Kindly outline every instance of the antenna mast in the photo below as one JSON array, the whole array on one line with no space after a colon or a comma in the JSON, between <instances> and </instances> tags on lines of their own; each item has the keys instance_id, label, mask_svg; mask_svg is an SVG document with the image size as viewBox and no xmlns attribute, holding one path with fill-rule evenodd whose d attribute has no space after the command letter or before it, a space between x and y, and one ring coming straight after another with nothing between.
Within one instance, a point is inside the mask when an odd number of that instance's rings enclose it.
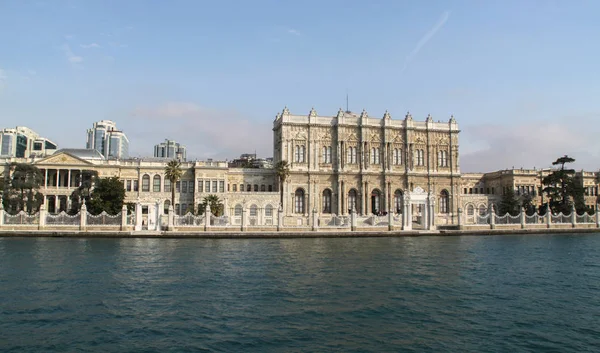
<instances>
[{"instance_id":1,"label":"antenna mast","mask_svg":"<svg viewBox=\"0 0 600 353\"><path fill-rule=\"evenodd\" d=\"M351 112L349 110L349 103L348 92L347 90L346 99L346 111L347 113Z\"/></svg>"}]
</instances>

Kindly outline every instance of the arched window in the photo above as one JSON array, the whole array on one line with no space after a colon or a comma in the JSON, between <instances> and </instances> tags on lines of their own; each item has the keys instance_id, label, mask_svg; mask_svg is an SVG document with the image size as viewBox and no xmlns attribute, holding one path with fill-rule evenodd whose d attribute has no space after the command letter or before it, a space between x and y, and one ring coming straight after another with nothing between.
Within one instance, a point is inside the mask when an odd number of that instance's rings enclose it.
<instances>
[{"instance_id":1,"label":"arched window","mask_svg":"<svg viewBox=\"0 0 600 353\"><path fill-rule=\"evenodd\" d=\"M159 175L155 175L153 178L153 192L160 192L161 186L161 178Z\"/></svg>"},{"instance_id":2,"label":"arched window","mask_svg":"<svg viewBox=\"0 0 600 353\"><path fill-rule=\"evenodd\" d=\"M467 215L469 216L473 216L474 214L474 206L472 205L468 205L467 208Z\"/></svg>"},{"instance_id":3,"label":"arched window","mask_svg":"<svg viewBox=\"0 0 600 353\"><path fill-rule=\"evenodd\" d=\"M424 150L420 149L417 149L416 152L416 165L419 166L424 166Z\"/></svg>"},{"instance_id":4,"label":"arched window","mask_svg":"<svg viewBox=\"0 0 600 353\"><path fill-rule=\"evenodd\" d=\"M447 151L443 150L438 152L438 166L442 167L446 167L448 166L447 155Z\"/></svg>"},{"instance_id":5,"label":"arched window","mask_svg":"<svg viewBox=\"0 0 600 353\"><path fill-rule=\"evenodd\" d=\"M294 206L295 204L294 211L296 213L304 213L304 190L300 188L296 190L294 200Z\"/></svg>"},{"instance_id":6,"label":"arched window","mask_svg":"<svg viewBox=\"0 0 600 353\"><path fill-rule=\"evenodd\" d=\"M247 184L246 192L247 190L247 192L251 192L252 191L252 187L251 184Z\"/></svg>"},{"instance_id":7,"label":"arched window","mask_svg":"<svg viewBox=\"0 0 600 353\"><path fill-rule=\"evenodd\" d=\"M401 190L396 190L394 194L394 212L398 214L403 213L403 194Z\"/></svg>"},{"instance_id":8,"label":"arched window","mask_svg":"<svg viewBox=\"0 0 600 353\"><path fill-rule=\"evenodd\" d=\"M251 217L256 217L258 214L258 210L257 206L253 204L252 206L251 204L249 215Z\"/></svg>"},{"instance_id":9,"label":"arched window","mask_svg":"<svg viewBox=\"0 0 600 353\"><path fill-rule=\"evenodd\" d=\"M376 189L374 189L371 194L371 213L372 213L376 215L380 213L381 211L380 205L381 201L381 194L380 190Z\"/></svg>"},{"instance_id":10,"label":"arched window","mask_svg":"<svg viewBox=\"0 0 600 353\"><path fill-rule=\"evenodd\" d=\"M486 206L482 204L482 205L479 206L479 214L480 216L484 216L488 213L487 212Z\"/></svg>"},{"instance_id":11,"label":"arched window","mask_svg":"<svg viewBox=\"0 0 600 353\"><path fill-rule=\"evenodd\" d=\"M371 153L371 164L379 164L380 162L380 149L375 147L373 147Z\"/></svg>"},{"instance_id":12,"label":"arched window","mask_svg":"<svg viewBox=\"0 0 600 353\"><path fill-rule=\"evenodd\" d=\"M241 184L239 186L239 191L242 192L244 191L244 186L245 185Z\"/></svg>"},{"instance_id":13,"label":"arched window","mask_svg":"<svg viewBox=\"0 0 600 353\"><path fill-rule=\"evenodd\" d=\"M440 194L439 201L439 212L445 214L449 213L449 194L447 190L442 190Z\"/></svg>"},{"instance_id":14,"label":"arched window","mask_svg":"<svg viewBox=\"0 0 600 353\"><path fill-rule=\"evenodd\" d=\"M402 163L402 149L395 148L393 152L393 158L392 163L395 165L401 165Z\"/></svg>"},{"instance_id":15,"label":"arched window","mask_svg":"<svg viewBox=\"0 0 600 353\"><path fill-rule=\"evenodd\" d=\"M266 204L265 211L265 216L268 217L272 217L273 215L273 208L269 203L267 206Z\"/></svg>"},{"instance_id":16,"label":"arched window","mask_svg":"<svg viewBox=\"0 0 600 353\"><path fill-rule=\"evenodd\" d=\"M165 178L164 183L164 192L171 192L171 181L167 178Z\"/></svg>"},{"instance_id":17,"label":"arched window","mask_svg":"<svg viewBox=\"0 0 600 353\"><path fill-rule=\"evenodd\" d=\"M356 212L358 212L357 197L357 193L356 189L351 189L348 194L348 210L350 213L353 209Z\"/></svg>"},{"instance_id":18,"label":"arched window","mask_svg":"<svg viewBox=\"0 0 600 353\"><path fill-rule=\"evenodd\" d=\"M331 207L332 193L330 189L326 189L323 191L322 198L322 213L331 213Z\"/></svg>"},{"instance_id":19,"label":"arched window","mask_svg":"<svg viewBox=\"0 0 600 353\"><path fill-rule=\"evenodd\" d=\"M142 192L149 192L150 190L150 176L146 174L145 174L142 179Z\"/></svg>"},{"instance_id":20,"label":"arched window","mask_svg":"<svg viewBox=\"0 0 600 353\"><path fill-rule=\"evenodd\" d=\"M168 212L170 205L170 200L166 200L164 201L163 214L168 214Z\"/></svg>"},{"instance_id":21,"label":"arched window","mask_svg":"<svg viewBox=\"0 0 600 353\"><path fill-rule=\"evenodd\" d=\"M303 145L297 145L295 151L295 161L298 163L304 163L305 161L305 146Z\"/></svg>"},{"instance_id":22,"label":"arched window","mask_svg":"<svg viewBox=\"0 0 600 353\"><path fill-rule=\"evenodd\" d=\"M259 191L259 187L258 184L254 184L254 192L258 192Z\"/></svg>"},{"instance_id":23,"label":"arched window","mask_svg":"<svg viewBox=\"0 0 600 353\"><path fill-rule=\"evenodd\" d=\"M237 204L234 209L234 216L240 216L242 215L242 211L243 209L242 205L238 204Z\"/></svg>"},{"instance_id":24,"label":"arched window","mask_svg":"<svg viewBox=\"0 0 600 353\"><path fill-rule=\"evenodd\" d=\"M261 190L259 191L264 192L266 191L266 186L263 184L261 184Z\"/></svg>"},{"instance_id":25,"label":"arched window","mask_svg":"<svg viewBox=\"0 0 600 353\"><path fill-rule=\"evenodd\" d=\"M331 162L331 146L324 146L322 150L322 157L323 163L328 164L332 163Z\"/></svg>"},{"instance_id":26,"label":"arched window","mask_svg":"<svg viewBox=\"0 0 600 353\"><path fill-rule=\"evenodd\" d=\"M232 190L233 192L237 192L237 184L233 184L232 186Z\"/></svg>"},{"instance_id":27,"label":"arched window","mask_svg":"<svg viewBox=\"0 0 600 353\"><path fill-rule=\"evenodd\" d=\"M357 163L356 156L356 147L350 147L348 148L347 159L347 163L351 164L355 164Z\"/></svg>"}]
</instances>

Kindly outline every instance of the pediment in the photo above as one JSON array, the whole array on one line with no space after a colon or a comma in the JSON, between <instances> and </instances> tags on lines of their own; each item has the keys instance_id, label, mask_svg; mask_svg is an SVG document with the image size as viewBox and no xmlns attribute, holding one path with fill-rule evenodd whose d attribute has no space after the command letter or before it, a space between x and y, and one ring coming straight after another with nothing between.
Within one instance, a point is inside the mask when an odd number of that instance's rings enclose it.
<instances>
[{"instance_id":1,"label":"pediment","mask_svg":"<svg viewBox=\"0 0 600 353\"><path fill-rule=\"evenodd\" d=\"M39 165L44 165L48 164L57 165L94 165L90 162L82 159L65 152L59 152L61 153L54 154L45 158L35 162L34 164Z\"/></svg>"}]
</instances>

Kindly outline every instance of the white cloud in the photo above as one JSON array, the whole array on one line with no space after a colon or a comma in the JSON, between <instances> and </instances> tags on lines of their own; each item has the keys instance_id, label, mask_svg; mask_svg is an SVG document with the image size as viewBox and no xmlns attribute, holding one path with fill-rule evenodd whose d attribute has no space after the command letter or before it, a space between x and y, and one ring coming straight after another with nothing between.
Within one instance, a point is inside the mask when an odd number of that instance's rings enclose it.
<instances>
[{"instance_id":1,"label":"white cloud","mask_svg":"<svg viewBox=\"0 0 600 353\"><path fill-rule=\"evenodd\" d=\"M425 44L442 28L449 18L450 14L450 11L445 11L441 16L437 23L420 39L416 46L409 54L406 58L403 68L400 72L404 72L408 65L418 53Z\"/></svg>"},{"instance_id":2,"label":"white cloud","mask_svg":"<svg viewBox=\"0 0 600 353\"><path fill-rule=\"evenodd\" d=\"M66 57L69 62L75 64L83 62L83 57L75 55L68 44L65 44L61 47Z\"/></svg>"},{"instance_id":3,"label":"white cloud","mask_svg":"<svg viewBox=\"0 0 600 353\"><path fill-rule=\"evenodd\" d=\"M98 44L96 43L93 43L89 44L84 44L80 45L80 47L85 49L94 48L98 48L102 47Z\"/></svg>"},{"instance_id":4,"label":"white cloud","mask_svg":"<svg viewBox=\"0 0 600 353\"><path fill-rule=\"evenodd\" d=\"M288 33L293 35L300 36L301 34L300 32L292 28L289 28L287 31Z\"/></svg>"},{"instance_id":5,"label":"white cloud","mask_svg":"<svg viewBox=\"0 0 600 353\"><path fill-rule=\"evenodd\" d=\"M596 170L600 167L598 160L600 148L600 143L593 129L587 129L583 126L588 125L577 118L581 124L571 124L573 117L559 121L538 121L502 124L485 124L463 127L461 137L461 151L465 151L460 157L460 167L462 172L485 172L502 169L513 168L542 168L549 167L552 161L565 154L575 158L576 162L573 167L577 169ZM591 124L599 118L595 117L587 123Z\"/></svg>"},{"instance_id":6,"label":"white cloud","mask_svg":"<svg viewBox=\"0 0 600 353\"><path fill-rule=\"evenodd\" d=\"M172 138L185 145L186 145L190 159L197 158L210 158L229 159L234 158L243 153L256 150L259 155L268 156L272 155L272 144L271 119L260 121L249 120L237 111L223 111L207 108L192 102L167 102L161 105L150 107L137 107L131 114L133 120L132 125L137 127L134 134L127 132L132 141L132 151L136 150L135 144L147 146L143 149L150 154L153 145L167 138ZM144 124L140 124L140 120L144 120Z\"/></svg>"},{"instance_id":7,"label":"white cloud","mask_svg":"<svg viewBox=\"0 0 600 353\"><path fill-rule=\"evenodd\" d=\"M71 34L68 34L63 37L67 40L70 40L74 38L75 36Z\"/></svg>"}]
</instances>

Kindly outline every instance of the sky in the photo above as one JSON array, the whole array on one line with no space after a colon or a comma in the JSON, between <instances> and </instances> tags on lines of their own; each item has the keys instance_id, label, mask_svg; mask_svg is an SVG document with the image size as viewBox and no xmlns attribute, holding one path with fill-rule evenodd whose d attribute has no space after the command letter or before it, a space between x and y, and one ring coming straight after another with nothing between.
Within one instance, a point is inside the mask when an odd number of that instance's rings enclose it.
<instances>
[{"instance_id":1,"label":"sky","mask_svg":"<svg viewBox=\"0 0 600 353\"><path fill-rule=\"evenodd\" d=\"M172 0L168 1L114 0L0 0L0 127L26 126L66 148L85 148L86 130L97 120L110 119L129 136L131 156L152 156L154 145L171 138L188 147L188 159L234 159L242 153L255 152L264 158L272 155L272 125L275 115L287 106L293 114L308 114L312 107L321 115L335 115L339 108L345 108L347 94L351 111L360 112L365 109L371 117L382 117L387 109L394 119L403 119L407 112L422 122L430 113L435 121L447 121L453 114L460 126L460 166L462 172L483 172L509 168L546 168L557 158L566 154L576 159L574 168L595 171L600 168L600 51L599 1L390 1L374 0L232 1Z\"/></svg>"}]
</instances>

